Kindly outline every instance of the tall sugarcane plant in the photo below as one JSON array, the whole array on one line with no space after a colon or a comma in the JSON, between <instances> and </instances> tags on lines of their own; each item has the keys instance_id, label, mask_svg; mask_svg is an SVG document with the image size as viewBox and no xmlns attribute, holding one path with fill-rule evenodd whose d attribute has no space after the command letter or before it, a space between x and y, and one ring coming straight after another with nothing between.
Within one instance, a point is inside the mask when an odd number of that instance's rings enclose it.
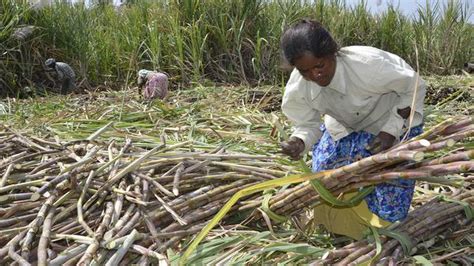
<instances>
[{"instance_id":1,"label":"tall sugarcane plant","mask_svg":"<svg viewBox=\"0 0 474 266\"><path fill-rule=\"evenodd\" d=\"M282 71L279 41L282 31L298 19L306 17L321 20L330 30L341 46L354 45L371 45L398 54L413 66L416 59L415 48L419 50L420 68L424 73L449 74L458 73L464 64L473 59L473 27L469 22L473 15L467 1L442 1L418 9L418 13L412 17L405 16L395 5L389 5L387 11L374 15L364 2L354 6L340 0L302 1L225 1L221 0L203 1L155 1L141 0L118 7L107 4L86 6L82 4L67 4L62 1L39 9L33 8L25 1L3 1L0 44L6 53L0 54L1 83L4 93L15 95L26 87L37 90L50 89L54 85L44 71L42 64L46 58L53 57L69 63L75 69L82 87L89 89L101 84L129 84L130 79L141 68L158 69L168 73L177 81L186 83L207 81L237 84L275 84L286 78L288 73ZM29 36L18 41L13 33L16 29L29 26L36 27Z\"/></svg>"}]
</instances>

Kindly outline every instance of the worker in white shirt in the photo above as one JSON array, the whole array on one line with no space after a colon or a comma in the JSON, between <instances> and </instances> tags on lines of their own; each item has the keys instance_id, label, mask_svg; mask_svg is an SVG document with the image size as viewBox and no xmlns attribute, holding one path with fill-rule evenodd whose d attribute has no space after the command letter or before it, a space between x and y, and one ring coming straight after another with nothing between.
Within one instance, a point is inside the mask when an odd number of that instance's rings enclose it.
<instances>
[{"instance_id":1,"label":"worker in white shirt","mask_svg":"<svg viewBox=\"0 0 474 266\"><path fill-rule=\"evenodd\" d=\"M412 101L415 96L413 120L407 137L411 138L422 133L423 103L425 95L425 83L411 67L399 56L373 47L359 46L339 47L330 34L319 22L311 20L302 20L288 29L282 37L281 42L284 58L294 68L285 89L282 105L282 111L294 125L294 131L289 139L281 143L282 152L295 160L312 150L312 170L316 172L341 167L391 147L404 136L407 130ZM411 203L415 181L399 179L391 182L380 184L358 206L351 208L333 208L323 204L315 209L315 218L317 222L325 225L330 231L360 239L367 225L382 227L405 218Z\"/></svg>"}]
</instances>

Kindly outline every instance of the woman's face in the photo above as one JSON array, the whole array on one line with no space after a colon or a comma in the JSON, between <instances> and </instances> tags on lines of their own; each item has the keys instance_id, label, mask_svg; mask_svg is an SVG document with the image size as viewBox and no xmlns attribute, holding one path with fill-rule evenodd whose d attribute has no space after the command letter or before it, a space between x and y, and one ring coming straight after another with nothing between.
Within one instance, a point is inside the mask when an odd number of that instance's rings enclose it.
<instances>
[{"instance_id":1,"label":"woman's face","mask_svg":"<svg viewBox=\"0 0 474 266\"><path fill-rule=\"evenodd\" d=\"M336 55L330 55L323 57L319 58L314 56L308 52L299 58L295 60L294 66L297 68L300 73L306 80L315 82L320 86L325 87L329 85L333 78L335 73L336 65Z\"/></svg>"}]
</instances>

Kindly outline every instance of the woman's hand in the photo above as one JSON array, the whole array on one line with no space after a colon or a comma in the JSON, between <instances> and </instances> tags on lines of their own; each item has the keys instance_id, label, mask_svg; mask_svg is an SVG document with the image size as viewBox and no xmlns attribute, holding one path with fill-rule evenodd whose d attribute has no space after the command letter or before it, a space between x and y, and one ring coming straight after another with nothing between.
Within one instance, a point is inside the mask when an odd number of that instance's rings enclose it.
<instances>
[{"instance_id":1,"label":"woman's hand","mask_svg":"<svg viewBox=\"0 0 474 266\"><path fill-rule=\"evenodd\" d=\"M282 153L288 155L293 160L298 160L301 158L301 154L304 150L305 149L305 145L303 141L299 138L295 137L290 137L288 141L284 141L280 143Z\"/></svg>"},{"instance_id":2,"label":"woman's hand","mask_svg":"<svg viewBox=\"0 0 474 266\"><path fill-rule=\"evenodd\" d=\"M411 110L411 108L409 107L405 107L407 108L399 109L397 111L398 113L402 118L407 119L409 117Z\"/></svg>"},{"instance_id":3,"label":"woman's hand","mask_svg":"<svg viewBox=\"0 0 474 266\"><path fill-rule=\"evenodd\" d=\"M384 151L390 148L394 145L395 140L395 136L392 135L386 132L381 131L377 136L369 145L367 149L368 150L373 154L376 154L382 151Z\"/></svg>"},{"instance_id":4,"label":"woman's hand","mask_svg":"<svg viewBox=\"0 0 474 266\"><path fill-rule=\"evenodd\" d=\"M395 140L395 136L392 135L386 132L381 131L374 140L370 143L369 144L367 150L368 150L373 154L380 153L378 152L384 151L390 148L394 145ZM407 119L410 114L411 110L410 106L405 108L396 110L398 113L402 118Z\"/></svg>"}]
</instances>

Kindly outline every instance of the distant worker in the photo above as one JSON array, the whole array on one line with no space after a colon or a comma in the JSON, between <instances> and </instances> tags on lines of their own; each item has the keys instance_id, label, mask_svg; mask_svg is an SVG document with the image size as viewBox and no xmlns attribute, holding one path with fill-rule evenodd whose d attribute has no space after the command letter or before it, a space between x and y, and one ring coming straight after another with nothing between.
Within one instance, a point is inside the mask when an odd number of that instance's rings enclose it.
<instances>
[{"instance_id":1,"label":"distant worker","mask_svg":"<svg viewBox=\"0 0 474 266\"><path fill-rule=\"evenodd\" d=\"M156 98L163 99L167 96L168 92L168 84L169 86L168 77L166 74L160 72L147 70L142 68L138 73L138 86L143 89L143 97L148 100L151 100Z\"/></svg>"},{"instance_id":2,"label":"distant worker","mask_svg":"<svg viewBox=\"0 0 474 266\"><path fill-rule=\"evenodd\" d=\"M45 61L45 64L49 71L56 71L57 75L59 81L62 82L61 89L61 93L64 94L69 93L73 91L75 87L75 73L73 69L66 63L62 62L56 62L55 58L50 58Z\"/></svg>"},{"instance_id":3,"label":"distant worker","mask_svg":"<svg viewBox=\"0 0 474 266\"><path fill-rule=\"evenodd\" d=\"M473 73L474 71L474 63L465 63L464 66L465 71L468 73Z\"/></svg>"}]
</instances>

